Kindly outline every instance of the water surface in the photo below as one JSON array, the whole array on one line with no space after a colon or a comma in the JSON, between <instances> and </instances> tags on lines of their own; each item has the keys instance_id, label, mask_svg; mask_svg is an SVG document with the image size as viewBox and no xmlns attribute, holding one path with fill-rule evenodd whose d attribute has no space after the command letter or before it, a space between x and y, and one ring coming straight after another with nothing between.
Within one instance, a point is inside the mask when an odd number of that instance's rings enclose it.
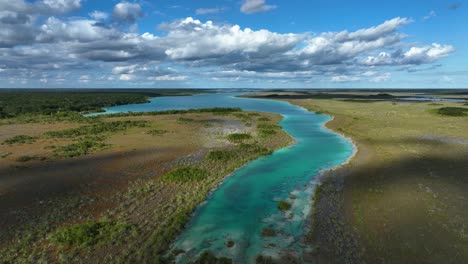
<instances>
[{"instance_id":1,"label":"water surface","mask_svg":"<svg viewBox=\"0 0 468 264\"><path fill-rule=\"evenodd\" d=\"M314 190L315 178L321 170L340 165L350 157L354 150L352 143L322 126L330 117L309 112L302 108L285 102L233 97L237 94L202 94L193 96L160 97L151 99L150 103L119 106L107 108L107 113L125 112L158 111L177 109L187 109L217 107L239 107L245 110L277 113L284 117L280 124L297 142L293 146L276 151L270 156L259 158L233 173L197 210L186 228L173 244L172 248L183 249L186 253L178 255L178 262L185 263L207 249L217 255L232 258L235 263L253 263L256 255L260 254L278 257L285 252L301 257L304 250L307 250L301 242L301 237L306 231L305 224L311 208L311 196ZM284 214L277 208L279 200L286 200L292 204L292 209ZM261 235L262 230L267 227L276 230L279 235L267 238ZM229 248L225 244L230 240L234 241L234 246Z\"/></svg>"}]
</instances>

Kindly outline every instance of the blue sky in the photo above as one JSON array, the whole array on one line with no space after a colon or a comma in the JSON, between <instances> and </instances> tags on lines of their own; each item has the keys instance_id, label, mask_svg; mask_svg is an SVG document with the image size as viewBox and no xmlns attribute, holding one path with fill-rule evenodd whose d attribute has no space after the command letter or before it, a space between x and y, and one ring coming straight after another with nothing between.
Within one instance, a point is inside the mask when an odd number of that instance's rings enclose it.
<instances>
[{"instance_id":1,"label":"blue sky","mask_svg":"<svg viewBox=\"0 0 468 264\"><path fill-rule=\"evenodd\" d=\"M465 1L437 0L388 1L310 0L278 1L273 0L131 1L53 0L16 1L0 0L0 87L80 87L203 88L463 88L468 88L468 47L467 42L468 10Z\"/></svg>"}]
</instances>

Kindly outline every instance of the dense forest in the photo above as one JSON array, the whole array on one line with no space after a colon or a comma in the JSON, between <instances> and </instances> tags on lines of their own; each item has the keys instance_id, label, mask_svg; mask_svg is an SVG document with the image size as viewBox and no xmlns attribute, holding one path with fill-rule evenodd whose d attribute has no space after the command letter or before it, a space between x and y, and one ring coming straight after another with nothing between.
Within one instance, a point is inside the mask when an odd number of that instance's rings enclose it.
<instances>
[{"instance_id":1,"label":"dense forest","mask_svg":"<svg viewBox=\"0 0 468 264\"><path fill-rule=\"evenodd\" d=\"M151 97L174 95L186 95L196 93L192 90L145 90L141 89L135 90L120 90L114 89L100 90L21 90L6 90L0 91L0 118L11 118L26 114L38 114L49 115L66 112L98 112L103 110L102 107L135 103L144 103Z\"/></svg>"}]
</instances>

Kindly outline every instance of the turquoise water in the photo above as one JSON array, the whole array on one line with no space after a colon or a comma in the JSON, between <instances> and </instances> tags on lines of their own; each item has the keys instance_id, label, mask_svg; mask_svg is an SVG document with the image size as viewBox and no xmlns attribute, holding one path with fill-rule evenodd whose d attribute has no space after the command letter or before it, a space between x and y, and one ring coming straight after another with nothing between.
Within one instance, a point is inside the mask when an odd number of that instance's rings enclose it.
<instances>
[{"instance_id":1,"label":"turquoise water","mask_svg":"<svg viewBox=\"0 0 468 264\"><path fill-rule=\"evenodd\" d=\"M307 231L305 226L311 206L311 197L316 183L314 179L320 171L340 165L352 155L354 148L351 142L341 136L326 129L323 125L330 117L309 112L304 109L285 102L267 100L236 98L234 94L204 94L192 96L153 98L150 103L119 106L107 108L107 113L123 112L158 111L173 109L183 109L217 107L240 107L245 110L277 113L284 117L280 124L297 141L293 146L279 150L270 155L251 162L228 177L196 211L187 227L172 245L173 249L183 249L186 253L178 255L178 263L186 263L207 249L216 255L233 258L235 263L253 263L256 255L260 254L278 257L285 252L301 257L305 249L300 238ZM277 206L279 200L286 200L292 204L292 209L285 213L279 211ZM266 226L279 232L277 236L270 238L262 237L261 232ZM229 249L226 245L227 240L235 241L235 245Z\"/></svg>"}]
</instances>

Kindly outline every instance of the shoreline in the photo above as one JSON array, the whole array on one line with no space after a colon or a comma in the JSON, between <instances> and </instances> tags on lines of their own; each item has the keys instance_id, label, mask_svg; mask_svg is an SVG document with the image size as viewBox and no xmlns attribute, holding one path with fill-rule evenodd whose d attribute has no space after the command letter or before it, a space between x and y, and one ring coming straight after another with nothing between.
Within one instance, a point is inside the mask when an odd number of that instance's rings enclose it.
<instances>
[{"instance_id":1,"label":"shoreline","mask_svg":"<svg viewBox=\"0 0 468 264\"><path fill-rule=\"evenodd\" d=\"M328 115L332 118L331 119L323 124L323 128L324 127L332 132L341 136L350 142L353 146L353 151L351 155L345 162L341 164L326 170L325 172L328 171L332 171L340 169L350 164L351 164L352 160L355 159L360 149L359 149L358 145L355 140L348 136L342 133L337 131L330 127L329 128L330 123L334 121L335 117L331 115Z\"/></svg>"}]
</instances>

